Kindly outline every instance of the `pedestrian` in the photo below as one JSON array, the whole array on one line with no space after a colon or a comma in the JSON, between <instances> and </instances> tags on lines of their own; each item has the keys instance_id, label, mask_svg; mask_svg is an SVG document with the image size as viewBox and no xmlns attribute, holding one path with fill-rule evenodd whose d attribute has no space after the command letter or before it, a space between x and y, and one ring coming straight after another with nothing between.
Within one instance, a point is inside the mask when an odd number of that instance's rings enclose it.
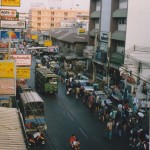
<instances>
[{"instance_id":1,"label":"pedestrian","mask_svg":"<svg viewBox=\"0 0 150 150\"><path fill-rule=\"evenodd\" d=\"M134 102L132 110L134 115L135 114L136 114L138 110L137 106Z\"/></svg>"},{"instance_id":2,"label":"pedestrian","mask_svg":"<svg viewBox=\"0 0 150 150\"><path fill-rule=\"evenodd\" d=\"M79 99L80 90L81 89L77 86L75 90L76 100Z\"/></svg>"},{"instance_id":3,"label":"pedestrian","mask_svg":"<svg viewBox=\"0 0 150 150\"><path fill-rule=\"evenodd\" d=\"M107 121L106 133L106 137L110 140L112 140L112 135L113 123L112 119L109 119L108 123Z\"/></svg>"}]
</instances>

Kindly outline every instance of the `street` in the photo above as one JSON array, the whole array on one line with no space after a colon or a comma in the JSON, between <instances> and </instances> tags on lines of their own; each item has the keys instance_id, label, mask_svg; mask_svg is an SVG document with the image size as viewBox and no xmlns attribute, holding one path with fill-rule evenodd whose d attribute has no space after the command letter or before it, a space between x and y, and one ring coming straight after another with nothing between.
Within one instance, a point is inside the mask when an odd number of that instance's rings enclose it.
<instances>
[{"instance_id":1,"label":"street","mask_svg":"<svg viewBox=\"0 0 150 150\"><path fill-rule=\"evenodd\" d=\"M74 134L79 138L81 145L81 150L110 150L108 149L117 150L121 150L119 149L125 150L129 149L128 146L128 141L126 137L119 138L115 137L113 137L112 141L108 141L103 137L105 133L105 127L106 123L103 123L98 120L98 115L95 113L90 113L89 109L84 106L81 99L77 101L76 101L74 95L73 97L66 95L65 87L65 83L63 83L59 82L59 87L58 94L54 95L42 95L39 93L45 102L45 112L47 124L48 130L47 128L46 134L47 142L44 146L39 149L44 150L65 150L69 149L69 137L73 134ZM29 86L31 86L34 90L34 71L35 59L33 56L32 63L31 72L31 77L28 81Z\"/></svg>"}]
</instances>

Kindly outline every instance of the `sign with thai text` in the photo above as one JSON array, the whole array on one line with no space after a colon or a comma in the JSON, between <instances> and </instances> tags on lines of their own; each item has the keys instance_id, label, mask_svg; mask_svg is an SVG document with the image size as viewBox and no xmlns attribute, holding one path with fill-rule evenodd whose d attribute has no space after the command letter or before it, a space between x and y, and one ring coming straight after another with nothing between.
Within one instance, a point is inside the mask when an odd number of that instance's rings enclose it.
<instances>
[{"instance_id":1,"label":"sign with thai text","mask_svg":"<svg viewBox=\"0 0 150 150\"><path fill-rule=\"evenodd\" d=\"M30 77L30 68L26 67L20 67L16 69L16 78L19 79L29 79Z\"/></svg>"},{"instance_id":2,"label":"sign with thai text","mask_svg":"<svg viewBox=\"0 0 150 150\"><path fill-rule=\"evenodd\" d=\"M11 59L15 60L16 62L16 66L31 66L31 55L23 55L17 54L19 55L15 54L13 55L11 55Z\"/></svg>"},{"instance_id":3,"label":"sign with thai text","mask_svg":"<svg viewBox=\"0 0 150 150\"><path fill-rule=\"evenodd\" d=\"M1 6L5 6L16 7L20 7L20 0L1 0Z\"/></svg>"},{"instance_id":4,"label":"sign with thai text","mask_svg":"<svg viewBox=\"0 0 150 150\"><path fill-rule=\"evenodd\" d=\"M15 65L14 61L2 61L4 60L0 61L0 78L14 78L15 76Z\"/></svg>"},{"instance_id":5,"label":"sign with thai text","mask_svg":"<svg viewBox=\"0 0 150 150\"><path fill-rule=\"evenodd\" d=\"M0 27L3 28L16 29L25 29L26 27L26 22L24 21L11 21L5 20L1 20L0 23Z\"/></svg>"}]
</instances>

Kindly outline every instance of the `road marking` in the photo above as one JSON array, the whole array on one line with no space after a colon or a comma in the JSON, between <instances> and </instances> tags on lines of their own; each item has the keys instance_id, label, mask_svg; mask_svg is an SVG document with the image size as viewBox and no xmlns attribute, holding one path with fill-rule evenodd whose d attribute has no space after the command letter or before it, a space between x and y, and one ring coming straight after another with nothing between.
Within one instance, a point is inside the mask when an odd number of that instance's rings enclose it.
<instances>
[{"instance_id":1,"label":"road marking","mask_svg":"<svg viewBox=\"0 0 150 150\"><path fill-rule=\"evenodd\" d=\"M79 129L82 134L83 134L86 139L89 139L85 132L80 128Z\"/></svg>"},{"instance_id":2,"label":"road marking","mask_svg":"<svg viewBox=\"0 0 150 150\"><path fill-rule=\"evenodd\" d=\"M73 122L74 120L70 114L68 113L67 114L68 116Z\"/></svg>"}]
</instances>

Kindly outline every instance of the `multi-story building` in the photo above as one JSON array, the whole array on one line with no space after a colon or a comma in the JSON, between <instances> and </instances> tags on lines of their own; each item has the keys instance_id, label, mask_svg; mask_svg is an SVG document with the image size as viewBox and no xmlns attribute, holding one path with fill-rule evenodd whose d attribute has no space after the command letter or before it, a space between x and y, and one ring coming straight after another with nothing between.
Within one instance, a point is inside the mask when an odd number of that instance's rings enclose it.
<instances>
[{"instance_id":1,"label":"multi-story building","mask_svg":"<svg viewBox=\"0 0 150 150\"><path fill-rule=\"evenodd\" d=\"M47 30L55 28L60 28L61 24L61 21L66 20L75 20L77 15L80 14L82 14L89 15L89 14L88 10L75 10L71 9L67 10L59 9L52 9L36 8L32 8L29 12L29 22L31 31L38 31Z\"/></svg>"},{"instance_id":2,"label":"multi-story building","mask_svg":"<svg viewBox=\"0 0 150 150\"><path fill-rule=\"evenodd\" d=\"M149 43L150 36L149 29L150 19L147 20L146 18L149 18L150 6L149 2L145 0L137 3L137 1L135 0L130 1L126 0L90 0L90 9L89 32L89 45L95 45L95 43L98 43L95 48L94 67L95 78L101 80L101 81L107 77L107 83L109 80L111 85L118 84L122 78L120 75L120 70L118 69L122 66L126 64L126 59L127 55L130 56L130 54L134 52L136 46L150 47L150 41ZM130 85L136 82L138 81L135 79L130 80ZM129 77L132 78L132 73L128 73ZM97 36L99 38L94 38ZM128 80L128 77L125 78ZM97 42L94 41L97 40Z\"/></svg>"}]
</instances>

